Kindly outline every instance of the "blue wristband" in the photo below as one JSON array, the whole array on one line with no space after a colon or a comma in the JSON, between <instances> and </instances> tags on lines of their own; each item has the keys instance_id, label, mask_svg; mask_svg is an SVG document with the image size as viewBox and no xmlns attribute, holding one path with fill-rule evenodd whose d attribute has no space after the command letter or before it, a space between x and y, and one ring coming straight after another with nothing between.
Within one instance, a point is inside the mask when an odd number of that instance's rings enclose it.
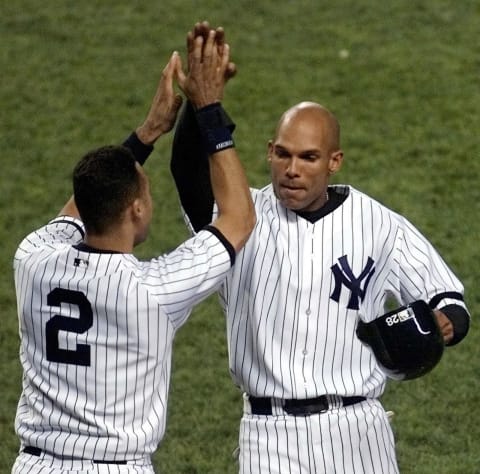
<instances>
[{"instance_id":1,"label":"blue wristband","mask_svg":"<svg viewBox=\"0 0 480 474\"><path fill-rule=\"evenodd\" d=\"M144 166L143 165L153 150L155 148L151 145L147 145L140 141L135 131L123 142L123 145L131 150L135 157L136 161L138 161L140 165Z\"/></svg>"},{"instance_id":2,"label":"blue wristband","mask_svg":"<svg viewBox=\"0 0 480 474\"><path fill-rule=\"evenodd\" d=\"M211 155L215 153L235 146L230 128L225 121L225 117L226 115L220 103L213 103L196 111L196 116L199 129L207 155Z\"/></svg>"}]
</instances>

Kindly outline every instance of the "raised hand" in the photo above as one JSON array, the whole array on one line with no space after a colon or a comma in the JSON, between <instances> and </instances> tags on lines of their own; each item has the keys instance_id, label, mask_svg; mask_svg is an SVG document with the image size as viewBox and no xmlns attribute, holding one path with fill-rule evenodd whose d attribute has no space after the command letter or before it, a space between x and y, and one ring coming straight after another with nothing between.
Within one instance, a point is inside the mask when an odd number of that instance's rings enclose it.
<instances>
[{"instance_id":1,"label":"raised hand","mask_svg":"<svg viewBox=\"0 0 480 474\"><path fill-rule=\"evenodd\" d=\"M223 43L220 49L216 42L216 30L209 30L205 39L205 34L198 35L191 40L191 44L187 45L188 55L188 73L184 74L180 62L176 70L178 84L182 90L197 109L219 101L223 96L223 91L226 81L225 82L226 73L229 63L229 44Z\"/></svg>"},{"instance_id":2,"label":"raised hand","mask_svg":"<svg viewBox=\"0 0 480 474\"><path fill-rule=\"evenodd\" d=\"M187 34L187 51L189 55L193 52L194 41L198 36L202 36L205 42L208 38L209 33L212 29L207 21L195 23L194 29ZM225 33L223 27L217 27L215 30L215 44L218 50L219 55L222 56L223 54L225 43ZM236 75L237 69L235 63L230 61L227 66L224 77L225 83ZM219 96L219 100L223 99Z\"/></svg>"},{"instance_id":3,"label":"raised hand","mask_svg":"<svg viewBox=\"0 0 480 474\"><path fill-rule=\"evenodd\" d=\"M182 97L174 91L173 82L176 71L181 63L178 53L174 52L169 61L163 70L157 88L156 92L151 104L150 109L144 122L136 131L138 138L144 143L148 145L152 144L162 135L170 131L173 127L180 107L182 103Z\"/></svg>"}]
</instances>

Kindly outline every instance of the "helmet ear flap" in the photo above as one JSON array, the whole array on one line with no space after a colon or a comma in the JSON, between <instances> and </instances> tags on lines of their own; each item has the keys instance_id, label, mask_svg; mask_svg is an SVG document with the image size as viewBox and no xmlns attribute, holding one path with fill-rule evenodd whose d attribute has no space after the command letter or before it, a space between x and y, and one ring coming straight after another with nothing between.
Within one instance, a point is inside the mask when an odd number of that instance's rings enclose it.
<instances>
[{"instance_id":1,"label":"helmet ear flap","mask_svg":"<svg viewBox=\"0 0 480 474\"><path fill-rule=\"evenodd\" d=\"M406 380L419 377L431 371L438 363L442 357L444 346L443 337L439 328L434 314L426 302L419 300L389 312L368 323L359 320L357 327L357 335L360 340L371 348L380 366L387 376L396 380Z\"/></svg>"}]
</instances>

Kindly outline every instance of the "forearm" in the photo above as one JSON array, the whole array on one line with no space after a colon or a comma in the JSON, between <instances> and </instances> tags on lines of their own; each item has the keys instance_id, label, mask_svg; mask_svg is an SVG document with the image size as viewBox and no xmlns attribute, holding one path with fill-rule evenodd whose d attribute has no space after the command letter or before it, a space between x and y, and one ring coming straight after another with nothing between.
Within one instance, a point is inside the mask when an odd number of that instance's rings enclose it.
<instances>
[{"instance_id":1,"label":"forearm","mask_svg":"<svg viewBox=\"0 0 480 474\"><path fill-rule=\"evenodd\" d=\"M150 145L143 141L138 135L136 131L133 131L122 144L124 146L130 149L138 162L143 165L147 159L154 149L153 145Z\"/></svg>"},{"instance_id":2,"label":"forearm","mask_svg":"<svg viewBox=\"0 0 480 474\"><path fill-rule=\"evenodd\" d=\"M133 153L137 161L142 165L153 150L154 143L163 135L169 132L174 126L177 115L183 100L173 89L173 79L180 60L180 59L175 51L162 72L160 80L157 86L156 92L152 100L149 111L145 119L123 143L123 145L129 148Z\"/></svg>"},{"instance_id":3,"label":"forearm","mask_svg":"<svg viewBox=\"0 0 480 474\"><path fill-rule=\"evenodd\" d=\"M190 123L197 122L199 134L198 150L202 150L209 156L210 180L214 198L220 214L213 224L238 251L246 241L255 224L255 212L246 177L234 147L232 131L225 122L225 113L219 102L222 96L229 62L229 48L227 44L215 44L215 30L207 30L205 35L196 36L189 33L189 71L187 76L180 70L178 77L180 86L193 105L193 109L184 111L183 120L194 112L195 119ZM187 143L192 144L191 137L180 138L181 124L177 136L177 146L186 146ZM204 162L201 155L192 167L196 172ZM203 174L198 178L203 185L207 182ZM177 168L175 160L171 170L182 170L183 166ZM196 190L202 188L190 182ZM185 189L185 182L180 182L181 188ZM191 159L184 168L190 168Z\"/></svg>"},{"instance_id":4,"label":"forearm","mask_svg":"<svg viewBox=\"0 0 480 474\"><path fill-rule=\"evenodd\" d=\"M215 153L210 156L210 174L213 193L218 209L218 217L213 223L228 239L237 251L243 247L255 223L255 211L248 184L243 167L237 155L235 148L229 148L220 152Z\"/></svg>"},{"instance_id":5,"label":"forearm","mask_svg":"<svg viewBox=\"0 0 480 474\"><path fill-rule=\"evenodd\" d=\"M218 217L213 224L225 235L236 250L240 249L246 241L255 221L255 213L248 184L243 167L238 157L230 130L225 124L225 112L219 103L213 103L196 111L195 115L199 130L203 149L209 157L210 179L213 195L218 207Z\"/></svg>"}]
</instances>

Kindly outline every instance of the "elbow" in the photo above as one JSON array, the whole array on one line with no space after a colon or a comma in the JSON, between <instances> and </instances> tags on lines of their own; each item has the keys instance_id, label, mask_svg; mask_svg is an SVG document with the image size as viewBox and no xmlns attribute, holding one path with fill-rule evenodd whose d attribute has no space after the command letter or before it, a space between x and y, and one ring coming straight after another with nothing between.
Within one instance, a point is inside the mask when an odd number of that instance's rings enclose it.
<instances>
[{"instance_id":1,"label":"elbow","mask_svg":"<svg viewBox=\"0 0 480 474\"><path fill-rule=\"evenodd\" d=\"M255 227L257 220L255 209L252 202L252 205L247 217L246 222L247 231L249 236L252 232Z\"/></svg>"},{"instance_id":2,"label":"elbow","mask_svg":"<svg viewBox=\"0 0 480 474\"><path fill-rule=\"evenodd\" d=\"M248 211L243 221L244 221L245 225L245 233L247 234L246 239L247 240L255 227L257 220L257 218L255 208L253 201L250 201L250 204L248 208Z\"/></svg>"},{"instance_id":3,"label":"elbow","mask_svg":"<svg viewBox=\"0 0 480 474\"><path fill-rule=\"evenodd\" d=\"M242 227L243 238L237 243L239 244L235 246L237 253L245 245L253 231L255 227L257 220L255 210L253 206L252 207L242 220L243 229Z\"/></svg>"},{"instance_id":4,"label":"elbow","mask_svg":"<svg viewBox=\"0 0 480 474\"><path fill-rule=\"evenodd\" d=\"M240 210L240 206L236 206L234 210L220 212L218 218L211 224L220 231L229 242L237 253L242 249L247 242L255 227L257 220L255 210L253 204L244 207Z\"/></svg>"}]
</instances>

